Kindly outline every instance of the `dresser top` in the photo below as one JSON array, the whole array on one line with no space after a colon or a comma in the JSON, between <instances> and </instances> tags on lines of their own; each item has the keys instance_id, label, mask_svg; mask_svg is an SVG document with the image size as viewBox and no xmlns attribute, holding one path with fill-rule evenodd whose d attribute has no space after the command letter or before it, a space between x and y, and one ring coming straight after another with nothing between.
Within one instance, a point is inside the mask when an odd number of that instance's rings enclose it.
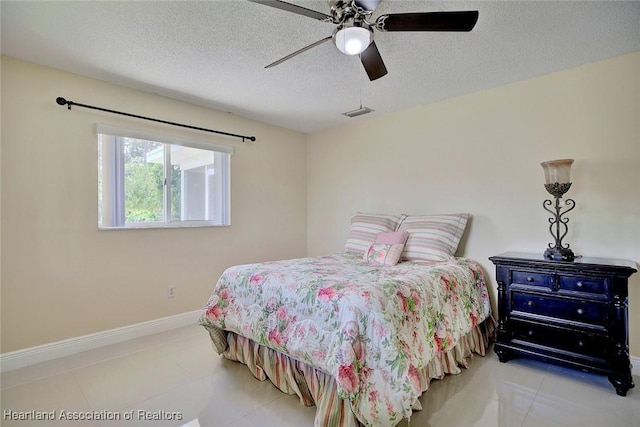
<instances>
[{"instance_id":1,"label":"dresser top","mask_svg":"<svg viewBox=\"0 0 640 427\"><path fill-rule=\"evenodd\" d=\"M545 264L549 266L560 267L575 267L579 266L583 268L596 267L601 267L610 268L618 270L627 270L629 276L637 271L636 263L630 260L606 258L586 257L577 258L573 261L556 261L545 258L542 253L506 252L489 258L493 262L515 262L519 261L540 264Z\"/></svg>"}]
</instances>

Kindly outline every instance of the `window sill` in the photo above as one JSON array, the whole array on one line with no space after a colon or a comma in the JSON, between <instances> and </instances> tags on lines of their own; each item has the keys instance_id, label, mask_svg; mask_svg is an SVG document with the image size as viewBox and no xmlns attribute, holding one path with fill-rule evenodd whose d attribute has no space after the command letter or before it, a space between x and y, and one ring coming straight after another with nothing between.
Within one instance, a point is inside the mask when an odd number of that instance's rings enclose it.
<instances>
[{"instance_id":1,"label":"window sill","mask_svg":"<svg viewBox=\"0 0 640 427\"><path fill-rule=\"evenodd\" d=\"M231 224L220 224L209 221L185 221L183 222L178 222L162 224L152 223L146 223L130 224L119 227L112 227L98 226L98 231L132 230L149 229L165 229L188 228L217 227L227 227Z\"/></svg>"}]
</instances>

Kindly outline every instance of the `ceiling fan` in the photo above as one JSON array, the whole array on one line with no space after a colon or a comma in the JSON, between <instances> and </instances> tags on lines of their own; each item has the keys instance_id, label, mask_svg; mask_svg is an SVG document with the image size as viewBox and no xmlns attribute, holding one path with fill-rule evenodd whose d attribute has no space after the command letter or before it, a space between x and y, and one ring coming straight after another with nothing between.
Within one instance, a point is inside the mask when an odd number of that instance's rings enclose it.
<instances>
[{"instance_id":1,"label":"ceiling fan","mask_svg":"<svg viewBox=\"0 0 640 427\"><path fill-rule=\"evenodd\" d=\"M450 31L467 32L472 30L478 20L478 11L459 11L386 14L380 16L373 21L368 21L381 0L330 0L330 15L279 0L248 0L250 1L337 25L332 35L311 44L266 66L265 68L273 67L331 39L338 49L346 55L358 55L371 82L387 74L387 70L374 40L374 30L383 32L406 31Z\"/></svg>"}]
</instances>

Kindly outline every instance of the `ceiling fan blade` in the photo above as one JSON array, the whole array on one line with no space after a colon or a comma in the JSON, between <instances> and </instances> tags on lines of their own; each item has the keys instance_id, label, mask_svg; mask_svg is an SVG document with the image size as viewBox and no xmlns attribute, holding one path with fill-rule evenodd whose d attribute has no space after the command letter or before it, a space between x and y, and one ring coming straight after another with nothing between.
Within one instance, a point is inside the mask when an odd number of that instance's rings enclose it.
<instances>
[{"instance_id":1,"label":"ceiling fan blade","mask_svg":"<svg viewBox=\"0 0 640 427\"><path fill-rule=\"evenodd\" d=\"M393 14L381 15L376 21L375 28L381 31L456 31L467 32L473 29L478 19L478 11L453 11L449 12L434 12Z\"/></svg>"},{"instance_id":2,"label":"ceiling fan blade","mask_svg":"<svg viewBox=\"0 0 640 427\"><path fill-rule=\"evenodd\" d=\"M384 63L379 51L374 41L372 41L368 48L360 54L360 58L363 66L370 80L373 81L382 77L387 74L387 70Z\"/></svg>"},{"instance_id":3,"label":"ceiling fan blade","mask_svg":"<svg viewBox=\"0 0 640 427\"><path fill-rule=\"evenodd\" d=\"M382 0L355 0L355 4L359 7L368 11L374 11L377 7L381 1Z\"/></svg>"},{"instance_id":4,"label":"ceiling fan blade","mask_svg":"<svg viewBox=\"0 0 640 427\"><path fill-rule=\"evenodd\" d=\"M294 52L266 66L265 68L269 68L273 67L294 57L304 52L325 42L332 39L332 35L327 37Z\"/></svg>"},{"instance_id":5,"label":"ceiling fan blade","mask_svg":"<svg viewBox=\"0 0 640 427\"><path fill-rule=\"evenodd\" d=\"M299 6L278 0L247 0L252 2L261 4L272 7L289 12L290 12L305 16L322 21L332 22L332 17L323 13L319 12Z\"/></svg>"}]
</instances>

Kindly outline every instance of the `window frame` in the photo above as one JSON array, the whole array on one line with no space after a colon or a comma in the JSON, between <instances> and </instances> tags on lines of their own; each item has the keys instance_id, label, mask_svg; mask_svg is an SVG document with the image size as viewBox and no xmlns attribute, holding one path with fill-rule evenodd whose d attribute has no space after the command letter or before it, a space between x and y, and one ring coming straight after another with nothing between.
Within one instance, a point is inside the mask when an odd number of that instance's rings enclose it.
<instances>
[{"instance_id":1,"label":"window frame","mask_svg":"<svg viewBox=\"0 0 640 427\"><path fill-rule=\"evenodd\" d=\"M107 230L155 229L170 228L215 227L230 226L230 190L231 157L234 153L234 148L228 146L189 140L97 123L96 128L96 133L98 149L98 165L99 183L102 182L102 188L98 195L98 208L104 208L104 183L105 177L103 168L105 167L104 152L100 152L100 135L114 137L114 140L121 139L113 148L108 150L112 159L108 163L109 171L107 176L114 188L110 193L113 200L109 205L110 217L115 218L113 222L118 225L103 225L104 215L102 221L98 210L98 230ZM220 162L216 166L216 173L219 177L219 186L223 193L219 195L221 204L219 220L172 220L171 191L171 146L178 146L208 151L214 153L214 158ZM124 179L125 167L123 138L129 138L149 141L162 144L163 150L163 220L159 221L137 222L125 222L124 187ZM205 181L208 187L208 172L205 171Z\"/></svg>"}]
</instances>

